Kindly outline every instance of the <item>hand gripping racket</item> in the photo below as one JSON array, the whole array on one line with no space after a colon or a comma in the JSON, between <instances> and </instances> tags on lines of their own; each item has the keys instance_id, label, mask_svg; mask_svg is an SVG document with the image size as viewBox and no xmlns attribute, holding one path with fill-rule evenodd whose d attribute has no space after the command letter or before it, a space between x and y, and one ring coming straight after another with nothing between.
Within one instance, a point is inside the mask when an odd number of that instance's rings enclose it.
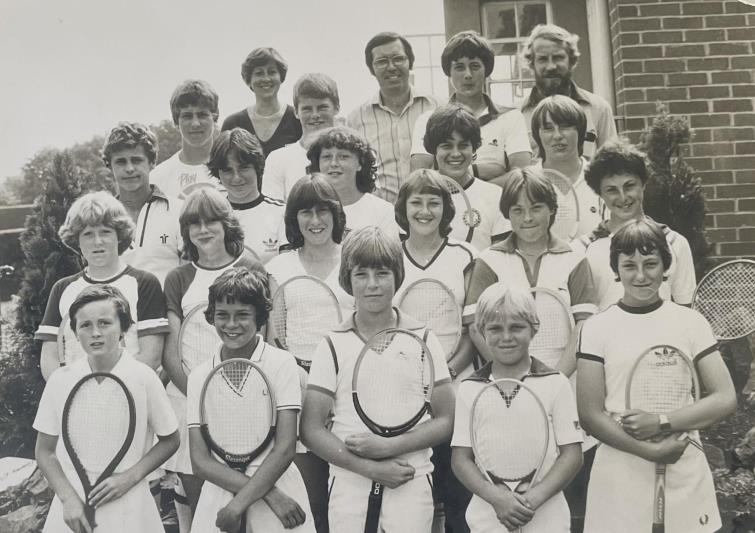
<instances>
[{"instance_id":1,"label":"hand gripping racket","mask_svg":"<svg viewBox=\"0 0 755 533\"><path fill-rule=\"evenodd\" d=\"M543 174L550 183L554 186L557 197L557 210L555 220L550 230L558 237L569 242L576 236L578 230L580 217L579 201L571 180L559 171L552 169L543 169Z\"/></svg>"},{"instance_id":2,"label":"hand gripping racket","mask_svg":"<svg viewBox=\"0 0 755 533\"><path fill-rule=\"evenodd\" d=\"M377 333L368 340L357 358L352 381L352 399L358 415L372 432L383 437L392 437L404 433L416 425L429 410L434 381L434 368L431 354L424 341L412 332L396 328L390 328ZM370 533L377 533L383 493L383 484L373 481L370 491L364 531Z\"/></svg>"},{"instance_id":3,"label":"hand gripping racket","mask_svg":"<svg viewBox=\"0 0 755 533\"><path fill-rule=\"evenodd\" d=\"M65 402L62 415L62 436L64 445L83 487L86 517L93 529L96 525L95 520L95 509L89 505L89 496L93 488L106 479L111 476L126 454L133 440L135 429L135 407L133 397L122 380L113 374L102 372L95 372L83 377L74 385Z\"/></svg>"},{"instance_id":4,"label":"hand gripping racket","mask_svg":"<svg viewBox=\"0 0 755 533\"><path fill-rule=\"evenodd\" d=\"M296 358L298 365L308 372L311 364L313 354L318 344L327 333L340 324L342 319L340 305L333 291L322 281L311 276L303 275L291 278L282 284L275 292L269 321L273 330L274 342L279 348L289 351Z\"/></svg>"},{"instance_id":5,"label":"hand gripping racket","mask_svg":"<svg viewBox=\"0 0 755 533\"><path fill-rule=\"evenodd\" d=\"M659 345L646 350L637 360L632 369L627 383L625 403L627 409L640 409L648 413L665 414L694 403L699 397L699 383L693 363L685 354L673 346ZM665 486L666 464L656 463L655 476L652 533L661 533L665 531ZM698 443L689 438L689 441L699 447Z\"/></svg>"},{"instance_id":6,"label":"hand gripping racket","mask_svg":"<svg viewBox=\"0 0 755 533\"><path fill-rule=\"evenodd\" d=\"M696 288L693 296L692 307L699 312L707 319L711 326L716 339L720 341L730 341L746 336L755 331L755 261L749 260L734 260L717 266L706 274Z\"/></svg>"},{"instance_id":7,"label":"hand gripping racket","mask_svg":"<svg viewBox=\"0 0 755 533\"><path fill-rule=\"evenodd\" d=\"M435 279L423 278L412 283L405 289L398 304L400 310L427 325L438 338L448 361L452 358L458 347L461 335L462 325L461 311L451 290L443 283Z\"/></svg>"},{"instance_id":8,"label":"hand gripping racket","mask_svg":"<svg viewBox=\"0 0 755 533\"><path fill-rule=\"evenodd\" d=\"M178 340L178 349L184 371L188 376L193 369L213 355L220 341L215 327L207 322L204 314L207 304L199 304L192 308L185 316L180 328Z\"/></svg>"},{"instance_id":9,"label":"hand gripping racket","mask_svg":"<svg viewBox=\"0 0 755 533\"><path fill-rule=\"evenodd\" d=\"M60 367L68 365L85 356L85 353L71 327L69 315L67 313L62 319L58 329L57 344L57 353Z\"/></svg>"},{"instance_id":10,"label":"hand gripping racket","mask_svg":"<svg viewBox=\"0 0 755 533\"><path fill-rule=\"evenodd\" d=\"M556 368L570 339L574 325L574 320L570 308L559 293L550 289L539 287L534 287L530 289L534 298L538 317L540 325L529 346L529 353L550 367Z\"/></svg>"},{"instance_id":11,"label":"hand gripping racket","mask_svg":"<svg viewBox=\"0 0 755 533\"><path fill-rule=\"evenodd\" d=\"M232 469L245 473L247 468L269 445L274 437L277 413L273 390L267 378L258 365L246 359L234 359L223 361L212 370L204 382L200 398L200 431L208 447ZM246 532L246 523L243 519L239 533Z\"/></svg>"},{"instance_id":12,"label":"hand gripping racket","mask_svg":"<svg viewBox=\"0 0 755 533\"><path fill-rule=\"evenodd\" d=\"M467 233L464 239L468 243L472 242L475 228L481 224L481 216L478 210L474 209L463 187L454 180L446 176L441 175L444 185L451 195L456 208L456 213L452 222L452 227L458 225L459 221L468 228ZM457 202L457 198L461 198L463 203L463 209L459 209Z\"/></svg>"},{"instance_id":13,"label":"hand gripping racket","mask_svg":"<svg viewBox=\"0 0 755 533\"><path fill-rule=\"evenodd\" d=\"M491 381L481 389L473 401L470 418L470 432L472 448L477 465L484 477L494 485L504 485L515 493L525 494L532 483L537 480L548 450L549 438L549 421L547 413L537 394L521 381L505 378Z\"/></svg>"}]
</instances>

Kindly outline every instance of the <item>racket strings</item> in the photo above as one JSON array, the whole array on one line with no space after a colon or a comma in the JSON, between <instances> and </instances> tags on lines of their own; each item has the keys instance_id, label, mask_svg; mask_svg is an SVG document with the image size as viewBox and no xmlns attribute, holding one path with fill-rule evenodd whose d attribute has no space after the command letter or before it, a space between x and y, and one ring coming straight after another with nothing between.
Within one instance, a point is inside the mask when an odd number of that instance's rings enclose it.
<instances>
[{"instance_id":1,"label":"racket strings","mask_svg":"<svg viewBox=\"0 0 755 533\"><path fill-rule=\"evenodd\" d=\"M548 443L547 421L543 421L542 410L537 399L527 390L519 387L506 391L495 384L483 389L474 406L471 423L473 448L478 466L492 478L499 481L519 481L531 479L538 467Z\"/></svg>"},{"instance_id":2,"label":"racket strings","mask_svg":"<svg viewBox=\"0 0 755 533\"><path fill-rule=\"evenodd\" d=\"M203 310L198 310L189 314L182 325L180 332L179 347L181 359L184 366L187 371L191 371L203 362L211 357L216 349L220 339L214 327L206 321Z\"/></svg>"},{"instance_id":3,"label":"racket strings","mask_svg":"<svg viewBox=\"0 0 755 533\"><path fill-rule=\"evenodd\" d=\"M573 185L569 179L556 171L550 170L543 173L555 188L557 199L557 210L552 230L562 239L569 239L573 238L576 230L576 226L579 219L579 209L578 200Z\"/></svg>"},{"instance_id":4,"label":"racket strings","mask_svg":"<svg viewBox=\"0 0 755 533\"><path fill-rule=\"evenodd\" d=\"M628 397L628 406L633 409L639 409L651 413L662 413L671 412L694 402L696 395L694 378L688 363L681 359L683 355L667 349L661 349L645 355L639 362L635 369L631 379Z\"/></svg>"},{"instance_id":5,"label":"racket strings","mask_svg":"<svg viewBox=\"0 0 755 533\"><path fill-rule=\"evenodd\" d=\"M356 391L360 405L367 417L376 424L387 427L398 426L410 420L425 406L430 384L429 356L420 344L404 335L385 335L373 339L361 360L356 379Z\"/></svg>"},{"instance_id":6,"label":"racket strings","mask_svg":"<svg viewBox=\"0 0 755 533\"><path fill-rule=\"evenodd\" d=\"M337 301L328 289L313 281L303 279L293 281L282 286L277 293L273 303L272 324L278 338L282 345L296 357L300 359L310 360L314 351L324 335L340 323L340 312Z\"/></svg>"},{"instance_id":7,"label":"racket strings","mask_svg":"<svg viewBox=\"0 0 755 533\"><path fill-rule=\"evenodd\" d=\"M130 423L130 408L126 394L121 386L113 380L106 378L99 384L93 377L82 384L71 399L66 430L75 453L92 482L103 472L120 450L128 434Z\"/></svg>"},{"instance_id":8,"label":"racket strings","mask_svg":"<svg viewBox=\"0 0 755 533\"><path fill-rule=\"evenodd\" d=\"M725 265L718 269L710 272L696 290L694 300L694 308L704 315L710 324L716 337L720 339L735 339L746 335L755 330L755 265L748 262L744 263L737 262Z\"/></svg>"},{"instance_id":9,"label":"racket strings","mask_svg":"<svg viewBox=\"0 0 755 533\"><path fill-rule=\"evenodd\" d=\"M242 455L253 452L263 444L273 424L273 401L266 381L258 371L246 364L228 364L217 370L206 386L203 405L204 417L210 434L215 442L228 453Z\"/></svg>"},{"instance_id":10,"label":"racket strings","mask_svg":"<svg viewBox=\"0 0 755 533\"><path fill-rule=\"evenodd\" d=\"M416 283L406 290L399 305L400 309L417 320L426 324L436 335L446 355L451 355L455 349L460 332L461 320L461 313L452 294L438 283L428 281Z\"/></svg>"},{"instance_id":11,"label":"racket strings","mask_svg":"<svg viewBox=\"0 0 755 533\"><path fill-rule=\"evenodd\" d=\"M537 332L533 337L529 347L530 355L534 356L549 366L555 367L560 360L572 334L572 325L568 309L553 295L543 292L536 291L534 295L537 312L540 324Z\"/></svg>"}]
</instances>

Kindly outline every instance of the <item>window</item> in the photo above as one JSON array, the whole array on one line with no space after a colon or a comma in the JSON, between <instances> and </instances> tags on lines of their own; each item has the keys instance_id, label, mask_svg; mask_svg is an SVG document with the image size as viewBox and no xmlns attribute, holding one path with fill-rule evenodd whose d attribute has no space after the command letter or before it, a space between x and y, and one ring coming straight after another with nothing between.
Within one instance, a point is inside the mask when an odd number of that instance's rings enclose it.
<instances>
[{"instance_id":1,"label":"window","mask_svg":"<svg viewBox=\"0 0 755 533\"><path fill-rule=\"evenodd\" d=\"M490 78L488 89L491 98L497 103L510 106L519 106L534 83L534 74L521 56L523 45L528 35L536 25L548 23L552 18L550 0L511 0L507 1L493 1L482 4L482 32L490 41L496 54L495 66Z\"/></svg>"},{"instance_id":2,"label":"window","mask_svg":"<svg viewBox=\"0 0 755 533\"><path fill-rule=\"evenodd\" d=\"M415 58L413 69L413 84L415 88L431 94L444 101L448 99L448 81L442 70L440 60L445 44L445 34L414 34L405 36L410 43L414 52Z\"/></svg>"}]
</instances>

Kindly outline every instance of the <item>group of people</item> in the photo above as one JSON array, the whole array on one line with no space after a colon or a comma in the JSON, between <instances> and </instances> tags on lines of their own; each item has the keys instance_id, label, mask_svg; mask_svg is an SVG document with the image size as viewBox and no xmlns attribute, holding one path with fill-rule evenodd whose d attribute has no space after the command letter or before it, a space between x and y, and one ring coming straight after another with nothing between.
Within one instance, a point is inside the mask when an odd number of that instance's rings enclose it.
<instances>
[{"instance_id":1,"label":"group of people","mask_svg":"<svg viewBox=\"0 0 755 533\"><path fill-rule=\"evenodd\" d=\"M119 193L89 192L74 202L58 235L84 259L85 269L54 284L36 339L42 341L40 368L47 383L36 418L38 463L56 494L44 531L91 532L79 483L60 440L62 408L74 382L91 371L121 376L135 397L139 424L132 452L92 493L99 531L163 531L157 507L148 496L164 471L176 474L176 502L181 532L246 531L363 532L372 482L386 486L379 517L380 532L417 532L578 531L646 531L652 522L654 463L668 463L667 528L669 532L714 531L721 527L711 475L704 455L678 436L713 424L736 408L734 390L707 322L689 307L696 281L687 239L643 214L643 195L648 176L644 155L617 137L609 105L570 78L579 56L576 36L555 25L535 27L523 49L536 81L521 109L499 107L484 91L496 57L488 41L473 31L460 32L447 42L441 62L455 92L446 106L410 86L414 57L410 43L397 33L379 33L366 44L365 61L380 90L340 123L337 84L325 74L304 74L295 83L292 107L278 101L278 91L287 74L287 64L273 48L256 48L242 63L241 76L256 98L251 106L227 117L218 132L218 96L204 80L189 80L175 90L169 107L182 140L181 150L158 166L155 134L139 123L119 123L106 138L102 157L115 178ZM522 380L540 393L549 417L551 441L541 475L522 494L488 482L478 468L470 442L469 409L480 386L498 377ZM391 439L372 434L357 415L352 400L352 376L358 353L372 335L393 326L424 336L432 352L435 379L429 412L414 429ZM214 458L200 431L199 396L205 378L216 364L236 356L253 360L270 376L278 412L274 441L243 473ZM333 290L346 320L323 336L305 377L289 353L268 343L271 296L286 281L301 274L318 278ZM663 416L624 408L624 392L631 364L648 346L674 344L693 359L707 394L698 403ZM433 331L395 306L404 288L423 277L439 280L452 291L464 325L453 354L444 354ZM531 356L528 346L542 325L530 288L554 290L568 306L576 324L564 353L547 362ZM218 347L188 373L178 348L181 325L198 306L219 335ZM581 212L577 238L567 243L552 232L560 196L542 170L559 171L575 188ZM78 340L79 350L65 349L57 337L68 327Z\"/></svg>"}]
</instances>

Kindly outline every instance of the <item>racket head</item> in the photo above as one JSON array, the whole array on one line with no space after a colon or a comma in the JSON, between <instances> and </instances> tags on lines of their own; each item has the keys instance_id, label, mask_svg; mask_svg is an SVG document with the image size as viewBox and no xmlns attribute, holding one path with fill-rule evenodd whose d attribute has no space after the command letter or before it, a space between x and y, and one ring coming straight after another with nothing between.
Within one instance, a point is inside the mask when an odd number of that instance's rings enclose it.
<instances>
[{"instance_id":1,"label":"racket head","mask_svg":"<svg viewBox=\"0 0 755 533\"><path fill-rule=\"evenodd\" d=\"M60 367L68 365L87 355L78 340L75 333L71 328L70 317L66 313L63 317L58 329L57 344L57 353Z\"/></svg>"},{"instance_id":2,"label":"racket head","mask_svg":"<svg viewBox=\"0 0 755 533\"><path fill-rule=\"evenodd\" d=\"M661 414L671 412L693 403L699 399L700 388L693 361L678 348L668 345L656 345L648 349L639 356L631 369L627 383L625 401L626 409L640 409L646 412Z\"/></svg>"},{"instance_id":3,"label":"racket head","mask_svg":"<svg viewBox=\"0 0 755 533\"><path fill-rule=\"evenodd\" d=\"M418 423L425 413L429 411L434 381L434 368L431 354L425 342L413 332L397 328L388 328L377 333L367 340L356 361L352 381L352 399L358 415L372 432L382 436L391 437L404 433Z\"/></svg>"},{"instance_id":4,"label":"racket head","mask_svg":"<svg viewBox=\"0 0 755 533\"><path fill-rule=\"evenodd\" d=\"M438 280L429 278L423 278L412 283L404 290L398 303L398 308L402 311L427 325L437 337L444 351L447 362L455 354L461 338L462 322L461 310L457 304L453 292L444 284Z\"/></svg>"},{"instance_id":5,"label":"racket head","mask_svg":"<svg viewBox=\"0 0 755 533\"><path fill-rule=\"evenodd\" d=\"M734 340L748 335L755 331L755 261L742 259L727 262L717 266L706 274L697 286L693 295L692 307L703 315L710 324L716 338L720 341Z\"/></svg>"},{"instance_id":6,"label":"racket head","mask_svg":"<svg viewBox=\"0 0 755 533\"><path fill-rule=\"evenodd\" d=\"M571 336L574 326L574 320L570 307L558 292L542 287L532 287L530 291L534 299L540 325L529 346L529 354L535 357L550 367L555 368L560 360Z\"/></svg>"},{"instance_id":7,"label":"racket head","mask_svg":"<svg viewBox=\"0 0 755 533\"><path fill-rule=\"evenodd\" d=\"M128 451L133 441L135 429L135 406L133 398L125 384L119 377L107 372L94 372L83 377L72 387L63 407L61 432L64 445L84 489L87 512L90 524L94 524L94 509L88 506L88 497L93 487L112 474Z\"/></svg>"},{"instance_id":8,"label":"racket head","mask_svg":"<svg viewBox=\"0 0 755 533\"><path fill-rule=\"evenodd\" d=\"M554 169L544 169L541 170L546 179L553 185L556 192L557 200L557 210L555 220L551 228L554 235L564 240L571 241L576 235L578 230L580 217L579 202L576 192L570 179L560 172Z\"/></svg>"},{"instance_id":9,"label":"racket head","mask_svg":"<svg viewBox=\"0 0 755 533\"><path fill-rule=\"evenodd\" d=\"M322 280L306 275L292 277L277 288L273 297L272 308L268 322L272 327L274 342L279 348L289 351L294 356L301 367L308 371L311 365L312 357L317 346L326 334L341 323L342 319L340 304L332 290Z\"/></svg>"},{"instance_id":10,"label":"racket head","mask_svg":"<svg viewBox=\"0 0 755 533\"><path fill-rule=\"evenodd\" d=\"M221 341L214 326L207 322L204 314L207 307L206 303L195 305L186 315L179 330L178 345L178 351L184 370L187 375L200 364L210 358L214 353Z\"/></svg>"},{"instance_id":11,"label":"racket head","mask_svg":"<svg viewBox=\"0 0 755 533\"><path fill-rule=\"evenodd\" d=\"M267 448L274 436L277 416L276 405L273 388L260 366L247 359L235 358L221 362L209 373L203 385L200 398L200 429L207 446L225 461L230 467L243 472L249 464Z\"/></svg>"},{"instance_id":12,"label":"racket head","mask_svg":"<svg viewBox=\"0 0 755 533\"><path fill-rule=\"evenodd\" d=\"M462 186L454 180L444 175L440 174L443 179L442 182L451 195L452 199L461 197L464 204L464 209L460 214L457 209L455 220L460 218L464 225L470 229L466 241L470 243L472 235L472 230L480 225L482 220L479 211L473 208L467 194Z\"/></svg>"},{"instance_id":13,"label":"racket head","mask_svg":"<svg viewBox=\"0 0 755 533\"><path fill-rule=\"evenodd\" d=\"M488 383L476 394L470 413L470 433L472 449L479 469L490 482L496 484L505 483L513 491L522 492L518 489L520 484L528 484L537 478L546 456L550 437L549 419L544 406L538 395L529 387L521 381L505 378L501 378Z\"/></svg>"}]
</instances>

